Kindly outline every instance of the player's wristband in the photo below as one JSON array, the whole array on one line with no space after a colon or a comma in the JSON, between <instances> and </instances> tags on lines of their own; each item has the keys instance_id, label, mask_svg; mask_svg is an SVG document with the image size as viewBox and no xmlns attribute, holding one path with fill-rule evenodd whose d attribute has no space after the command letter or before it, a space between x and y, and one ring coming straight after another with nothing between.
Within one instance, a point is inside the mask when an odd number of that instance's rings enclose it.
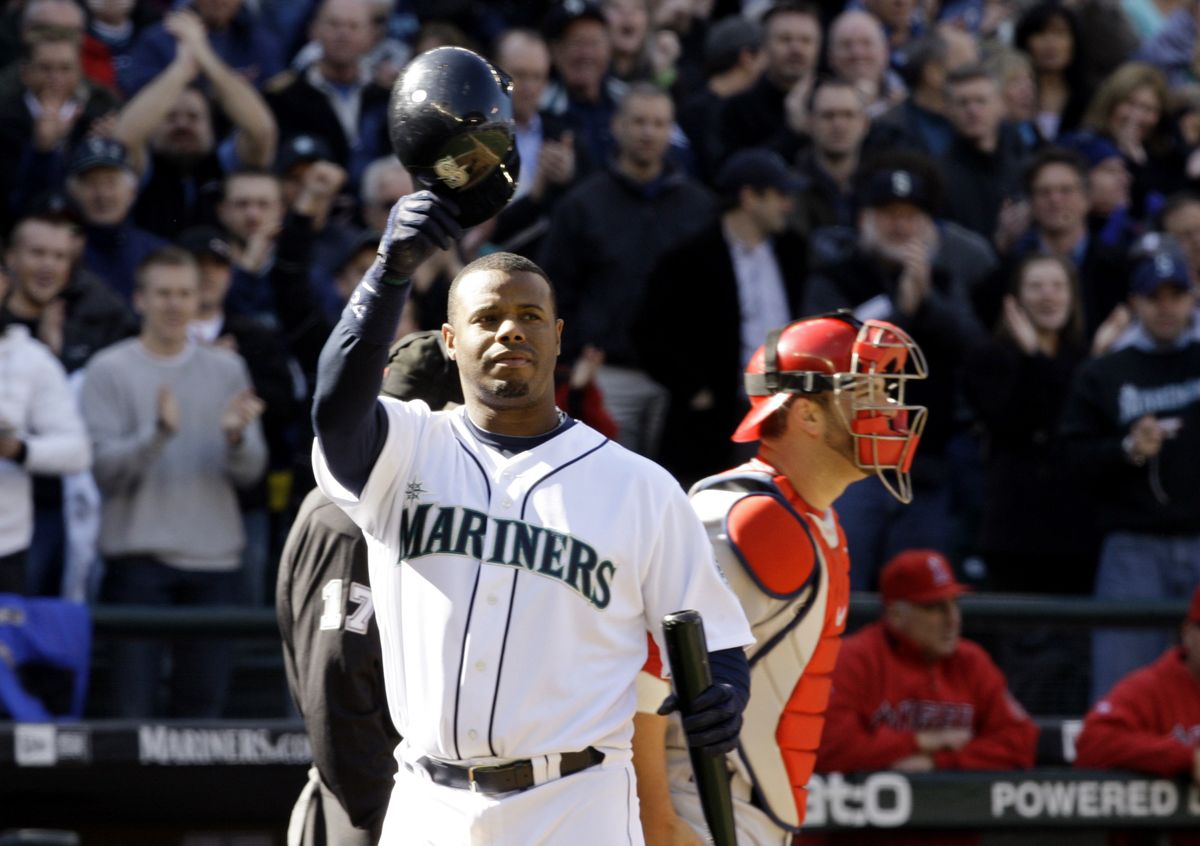
<instances>
[{"instance_id":1,"label":"player's wristband","mask_svg":"<svg viewBox=\"0 0 1200 846\"><path fill-rule=\"evenodd\" d=\"M387 348L393 340L410 289L410 280L406 278L401 279L386 273L386 267L382 261L376 261L368 271L354 291L343 312L341 322L350 334L363 340Z\"/></svg>"}]
</instances>

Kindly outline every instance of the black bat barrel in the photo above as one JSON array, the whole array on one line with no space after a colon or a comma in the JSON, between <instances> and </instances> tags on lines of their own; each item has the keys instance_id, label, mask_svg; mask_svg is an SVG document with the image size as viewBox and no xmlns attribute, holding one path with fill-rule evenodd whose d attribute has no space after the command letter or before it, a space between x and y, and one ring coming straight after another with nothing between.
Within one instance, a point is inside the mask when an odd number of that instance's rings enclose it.
<instances>
[{"instance_id":1,"label":"black bat barrel","mask_svg":"<svg viewBox=\"0 0 1200 846\"><path fill-rule=\"evenodd\" d=\"M663 619L663 633L673 682L681 713L686 716L692 713L692 704L699 694L713 684L702 617L695 610L683 610L666 615ZM702 806L714 846L736 846L737 840L734 822L729 778L724 755L708 753L691 747L690 757Z\"/></svg>"}]
</instances>

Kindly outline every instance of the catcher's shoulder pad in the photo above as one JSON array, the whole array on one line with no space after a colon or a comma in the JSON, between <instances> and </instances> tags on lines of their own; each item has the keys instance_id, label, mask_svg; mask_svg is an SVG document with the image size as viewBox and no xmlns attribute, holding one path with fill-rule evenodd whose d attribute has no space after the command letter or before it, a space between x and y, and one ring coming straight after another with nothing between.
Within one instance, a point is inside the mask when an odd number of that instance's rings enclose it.
<instances>
[{"instance_id":1,"label":"catcher's shoulder pad","mask_svg":"<svg viewBox=\"0 0 1200 846\"><path fill-rule=\"evenodd\" d=\"M729 511L727 529L730 541L752 576L767 593L779 598L789 598L799 593L806 585L818 561L818 554L812 534L803 517L785 503L781 497L763 494L750 494L738 500Z\"/></svg>"}]
</instances>

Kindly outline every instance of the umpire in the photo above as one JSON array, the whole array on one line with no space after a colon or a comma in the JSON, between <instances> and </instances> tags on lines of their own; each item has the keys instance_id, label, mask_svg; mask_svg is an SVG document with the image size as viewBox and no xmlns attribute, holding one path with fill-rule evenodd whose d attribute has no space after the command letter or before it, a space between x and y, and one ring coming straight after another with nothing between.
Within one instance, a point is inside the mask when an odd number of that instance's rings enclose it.
<instances>
[{"instance_id":1,"label":"umpire","mask_svg":"<svg viewBox=\"0 0 1200 846\"><path fill-rule=\"evenodd\" d=\"M314 766L293 810L287 833L287 846L374 846L378 841L397 765L392 753L400 739L387 712L379 636L370 593L366 544L358 527L316 488L302 502L281 555L276 594L276 607L290 692L303 717L313 752ZM382 393L400 399L423 399L435 408L462 403L461 388L437 332L419 332L405 337L392 347Z\"/></svg>"}]
</instances>

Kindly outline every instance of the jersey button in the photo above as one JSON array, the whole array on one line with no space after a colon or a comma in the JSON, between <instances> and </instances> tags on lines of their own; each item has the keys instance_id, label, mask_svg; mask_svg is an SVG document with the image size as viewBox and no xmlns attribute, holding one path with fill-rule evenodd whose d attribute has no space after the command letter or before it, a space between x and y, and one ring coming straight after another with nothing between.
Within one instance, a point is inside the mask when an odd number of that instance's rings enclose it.
<instances>
[{"instance_id":1,"label":"jersey button","mask_svg":"<svg viewBox=\"0 0 1200 846\"><path fill-rule=\"evenodd\" d=\"M497 595L488 595L486 600L489 605L496 605L498 601Z\"/></svg>"},{"instance_id":2,"label":"jersey button","mask_svg":"<svg viewBox=\"0 0 1200 846\"><path fill-rule=\"evenodd\" d=\"M500 503L502 508L508 508L512 507L513 503L512 499L506 497Z\"/></svg>"},{"instance_id":3,"label":"jersey button","mask_svg":"<svg viewBox=\"0 0 1200 846\"><path fill-rule=\"evenodd\" d=\"M473 740L477 739L478 735L478 731L472 729L467 732L469 739Z\"/></svg>"},{"instance_id":4,"label":"jersey button","mask_svg":"<svg viewBox=\"0 0 1200 846\"><path fill-rule=\"evenodd\" d=\"M481 672L486 669L486 665L484 661L480 660L480 661L475 662L474 666L476 670Z\"/></svg>"}]
</instances>

